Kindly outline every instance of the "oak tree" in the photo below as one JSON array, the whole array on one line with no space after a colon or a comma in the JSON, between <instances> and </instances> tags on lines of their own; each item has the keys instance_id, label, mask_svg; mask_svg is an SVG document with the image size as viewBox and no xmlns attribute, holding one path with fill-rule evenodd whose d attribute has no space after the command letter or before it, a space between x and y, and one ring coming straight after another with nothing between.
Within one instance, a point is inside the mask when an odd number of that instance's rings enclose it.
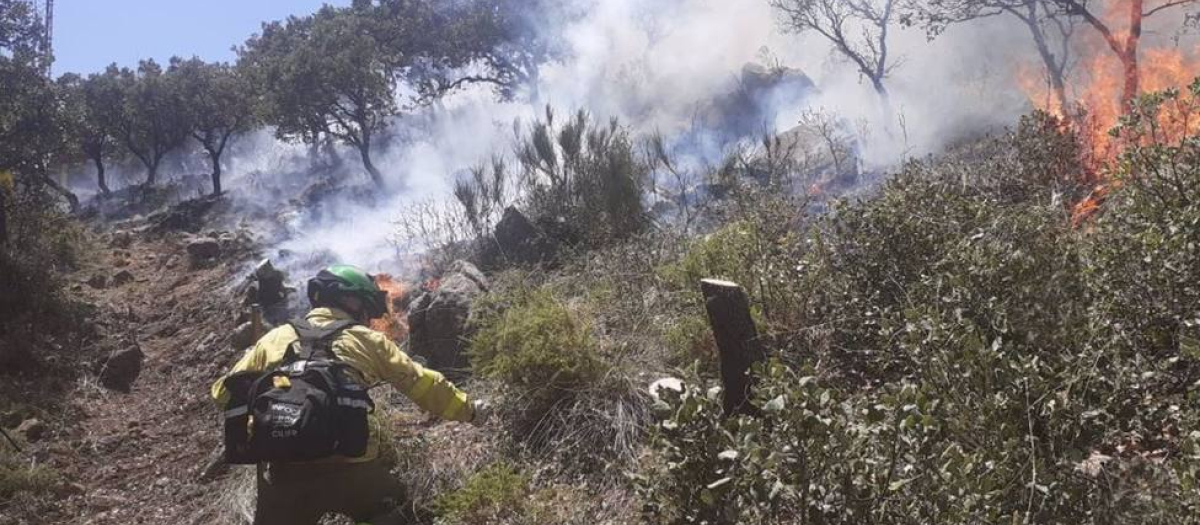
<instances>
[{"instance_id":1,"label":"oak tree","mask_svg":"<svg viewBox=\"0 0 1200 525\"><path fill-rule=\"evenodd\" d=\"M251 90L237 68L223 63L208 63L196 58L186 60L173 58L168 73L176 84L191 135L205 150L211 163L211 178L214 194L222 194L222 173L221 158L227 147L236 136L250 130L254 123Z\"/></svg>"}]
</instances>

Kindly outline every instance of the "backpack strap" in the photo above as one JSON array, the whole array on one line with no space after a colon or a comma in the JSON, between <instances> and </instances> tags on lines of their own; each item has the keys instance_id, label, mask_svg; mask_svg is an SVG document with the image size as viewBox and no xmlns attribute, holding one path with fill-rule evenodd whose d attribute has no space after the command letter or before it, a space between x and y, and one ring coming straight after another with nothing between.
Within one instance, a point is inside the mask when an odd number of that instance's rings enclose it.
<instances>
[{"instance_id":1,"label":"backpack strap","mask_svg":"<svg viewBox=\"0 0 1200 525\"><path fill-rule=\"evenodd\" d=\"M313 324L306 319L301 318L289 322L298 335L297 342L288 347L285 361L297 359L310 360L317 356L320 351L327 354L329 359L336 360L341 360L332 350L332 343L343 330L359 323L353 320L341 320L319 327ZM298 343L299 351L292 350Z\"/></svg>"}]
</instances>

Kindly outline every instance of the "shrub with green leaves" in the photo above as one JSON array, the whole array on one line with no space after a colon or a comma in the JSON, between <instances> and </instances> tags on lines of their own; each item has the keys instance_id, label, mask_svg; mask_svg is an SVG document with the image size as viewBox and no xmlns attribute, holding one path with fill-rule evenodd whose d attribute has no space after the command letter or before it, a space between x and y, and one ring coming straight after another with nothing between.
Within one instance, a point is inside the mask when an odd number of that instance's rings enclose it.
<instances>
[{"instance_id":1,"label":"shrub with green leaves","mask_svg":"<svg viewBox=\"0 0 1200 525\"><path fill-rule=\"evenodd\" d=\"M645 425L645 404L632 371L619 369L618 353L595 335L595 320L585 304L567 304L550 285L531 288L520 286L495 293L477 307L475 315L477 329L470 350L473 368L477 373L500 382L505 398L499 415L508 435L524 450L540 455L558 457L559 467L565 470L612 477L616 472L595 469L601 465L632 460Z\"/></svg>"},{"instance_id":2,"label":"shrub with green leaves","mask_svg":"<svg viewBox=\"0 0 1200 525\"><path fill-rule=\"evenodd\" d=\"M1135 109L1114 132L1115 136L1132 145L1122 154L1117 180L1097 221L1088 253L1097 318L1108 321L1112 339L1146 355L1176 355L1182 339L1200 337L1200 135L1176 135L1190 119L1200 118L1200 78L1186 92L1172 91L1147 95L1134 104Z\"/></svg>"},{"instance_id":3,"label":"shrub with green leaves","mask_svg":"<svg viewBox=\"0 0 1200 525\"><path fill-rule=\"evenodd\" d=\"M719 278L741 283L751 283L757 281L753 274L754 248L757 243L755 237L759 235L756 225L745 222L734 222L709 235L694 241L681 259L660 269L659 273L669 286L679 289L695 289L702 278Z\"/></svg>"},{"instance_id":4,"label":"shrub with green leaves","mask_svg":"<svg viewBox=\"0 0 1200 525\"><path fill-rule=\"evenodd\" d=\"M0 245L0 366L10 370L25 364L29 356L25 354L43 334L69 335L78 331L82 313L79 306L65 293L62 274L74 267L85 243L81 228L57 209L51 196L38 188L22 186L8 196L6 204L9 237L7 245Z\"/></svg>"},{"instance_id":5,"label":"shrub with green leaves","mask_svg":"<svg viewBox=\"0 0 1200 525\"><path fill-rule=\"evenodd\" d=\"M525 390L543 392L566 392L595 383L605 371L604 363L597 354L597 345L591 334L591 326L581 314L570 309L547 289L520 291L504 309L483 315L470 348L473 369L485 376L497 378L508 384Z\"/></svg>"},{"instance_id":6,"label":"shrub with green leaves","mask_svg":"<svg viewBox=\"0 0 1200 525\"><path fill-rule=\"evenodd\" d=\"M520 472L510 464L501 462L490 465L472 475L460 489L446 494L438 499L435 506L444 523L455 524L500 523L525 513L530 489L528 476Z\"/></svg>"},{"instance_id":7,"label":"shrub with green leaves","mask_svg":"<svg viewBox=\"0 0 1200 525\"><path fill-rule=\"evenodd\" d=\"M61 479L60 474L51 468L43 464L32 464L19 453L13 451L8 442L0 438L0 512L10 502L19 497L34 497L43 496L60 485Z\"/></svg>"},{"instance_id":8,"label":"shrub with green leaves","mask_svg":"<svg viewBox=\"0 0 1200 525\"><path fill-rule=\"evenodd\" d=\"M1174 103L1176 94L1147 97L1118 132L1129 145L1118 168L1123 182L1113 189L1098 221L1074 228L1068 206L1048 196L1056 184L1007 163L913 163L871 199L841 206L814 226L795 248L795 277L778 272L775 285L794 296L786 315L776 314L765 339L776 358L761 368L756 398L763 417L723 420L718 396L708 393L700 377L681 396L669 396L659 408L666 415L651 435L658 457L639 482L648 518L661 523L1177 523L1192 522L1198 510L1200 364L1195 331L1199 322L1196 188L1200 186L1200 140L1193 136L1172 142L1159 139L1156 104ZM780 265L782 259L759 260L754 265Z\"/></svg>"}]
</instances>

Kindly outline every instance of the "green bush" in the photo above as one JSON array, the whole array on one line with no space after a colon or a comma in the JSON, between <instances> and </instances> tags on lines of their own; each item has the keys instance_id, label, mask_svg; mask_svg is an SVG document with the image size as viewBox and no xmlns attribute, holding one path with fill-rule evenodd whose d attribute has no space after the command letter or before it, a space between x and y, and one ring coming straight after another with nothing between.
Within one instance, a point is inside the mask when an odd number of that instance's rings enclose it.
<instances>
[{"instance_id":1,"label":"green bush","mask_svg":"<svg viewBox=\"0 0 1200 525\"><path fill-rule=\"evenodd\" d=\"M637 154L628 131L614 119L606 124L598 123L583 110L559 123L555 123L555 116L548 106L545 118L531 124L527 131L518 135L517 158L520 169L518 181L531 216L549 228L552 235L569 243L595 248L642 233L649 225L649 218L642 200L648 174L648 163Z\"/></svg>"},{"instance_id":2,"label":"green bush","mask_svg":"<svg viewBox=\"0 0 1200 525\"><path fill-rule=\"evenodd\" d=\"M1185 93L1174 91L1146 96L1137 103L1135 112L1115 130L1116 136L1133 145L1122 156L1118 173L1119 177L1096 224L1089 252L1092 291L1096 298L1093 305L1098 317L1108 323L1109 337L1140 353L1157 356L1177 355L1182 339L1200 336L1200 151L1200 136L1173 137L1163 129L1182 119L1200 117L1200 79Z\"/></svg>"},{"instance_id":3,"label":"green bush","mask_svg":"<svg viewBox=\"0 0 1200 525\"><path fill-rule=\"evenodd\" d=\"M667 363L676 368L685 368L696 363L700 364L700 369L707 377L715 377L717 370L717 359L715 342L706 316L700 313L681 317L677 323L671 325L665 330L664 341L670 351Z\"/></svg>"},{"instance_id":4,"label":"green bush","mask_svg":"<svg viewBox=\"0 0 1200 525\"><path fill-rule=\"evenodd\" d=\"M26 352L48 334L60 337L76 333L79 329L83 312L65 291L62 274L75 266L85 244L81 228L57 209L50 195L34 187L19 187L6 201L8 244L0 247L0 365L0 369L12 370L27 363L29 356Z\"/></svg>"},{"instance_id":5,"label":"green bush","mask_svg":"<svg viewBox=\"0 0 1200 525\"><path fill-rule=\"evenodd\" d=\"M740 283L756 283L753 264L758 232L754 225L744 222L738 222L726 226L715 232L691 243L690 247L681 259L660 269L659 274L670 287L685 290L697 290L701 279L710 278L724 279Z\"/></svg>"},{"instance_id":6,"label":"green bush","mask_svg":"<svg viewBox=\"0 0 1200 525\"><path fill-rule=\"evenodd\" d=\"M58 487L61 482L61 477L54 469L42 464L30 464L28 460L13 452L8 443L0 440L0 510L4 509L5 503L20 495L36 497L47 493Z\"/></svg>"},{"instance_id":7,"label":"green bush","mask_svg":"<svg viewBox=\"0 0 1200 525\"><path fill-rule=\"evenodd\" d=\"M1144 129L1162 121L1134 116L1119 131L1130 146L1119 165L1123 183L1113 189L1097 222L1074 228L1066 206L1044 196L1054 183L1006 163L914 163L865 202L843 205L808 231L804 241L777 253L796 253L796 274L773 273L774 285L794 296L785 315L775 314L766 340L776 359L762 367L756 395L762 418L722 419L719 397L705 390L703 381L664 402L665 418L651 433L656 460L638 484L649 520L664 523L1191 523L1199 507L1200 432L1196 432L1200 377L1200 265L1197 256L1200 210L1193 204L1200 184L1200 140L1154 141ZM768 253L752 262L758 267L783 264ZM1173 100L1149 97L1146 105Z\"/></svg>"},{"instance_id":8,"label":"green bush","mask_svg":"<svg viewBox=\"0 0 1200 525\"><path fill-rule=\"evenodd\" d=\"M647 420L644 396L632 370L618 368L619 349L610 347L611 341L597 337L595 319L585 304L565 305L551 285L530 288L519 286L494 294L477 309L474 315L478 329L470 347L472 365L477 374L500 381L505 398L499 417L509 437L524 451L546 458L554 458L559 469L603 477L614 477L620 472L597 467L633 460Z\"/></svg>"},{"instance_id":9,"label":"green bush","mask_svg":"<svg viewBox=\"0 0 1200 525\"><path fill-rule=\"evenodd\" d=\"M437 512L446 523L476 524L481 523L499 523L524 514L530 492L529 478L511 465L502 462L493 464L473 474L459 490L448 493L438 499L436 503Z\"/></svg>"},{"instance_id":10,"label":"green bush","mask_svg":"<svg viewBox=\"0 0 1200 525\"><path fill-rule=\"evenodd\" d=\"M594 384L605 372L605 364L597 355L597 345L591 334L591 327L588 321L562 303L547 289L519 292L511 304L502 310L483 315L471 345L470 352L473 369L484 376L497 378L508 384L530 391L568 391Z\"/></svg>"}]
</instances>

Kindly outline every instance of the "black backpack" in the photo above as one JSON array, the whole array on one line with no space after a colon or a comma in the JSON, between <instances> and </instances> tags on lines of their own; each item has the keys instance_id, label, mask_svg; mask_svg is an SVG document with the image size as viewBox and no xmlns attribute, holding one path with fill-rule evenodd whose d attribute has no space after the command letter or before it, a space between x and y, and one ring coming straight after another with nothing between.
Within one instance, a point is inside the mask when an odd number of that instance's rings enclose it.
<instances>
[{"instance_id":1,"label":"black backpack","mask_svg":"<svg viewBox=\"0 0 1200 525\"><path fill-rule=\"evenodd\" d=\"M225 457L229 464L308 461L334 456L359 457L365 453L369 438L368 414L375 408L366 386L359 384L349 372L354 369L332 352L332 343L344 329L357 323L342 321L318 328L303 319L290 322L300 338L286 349L284 360L275 368L266 372L243 372L230 375L224 383L232 398L225 412Z\"/></svg>"}]
</instances>

